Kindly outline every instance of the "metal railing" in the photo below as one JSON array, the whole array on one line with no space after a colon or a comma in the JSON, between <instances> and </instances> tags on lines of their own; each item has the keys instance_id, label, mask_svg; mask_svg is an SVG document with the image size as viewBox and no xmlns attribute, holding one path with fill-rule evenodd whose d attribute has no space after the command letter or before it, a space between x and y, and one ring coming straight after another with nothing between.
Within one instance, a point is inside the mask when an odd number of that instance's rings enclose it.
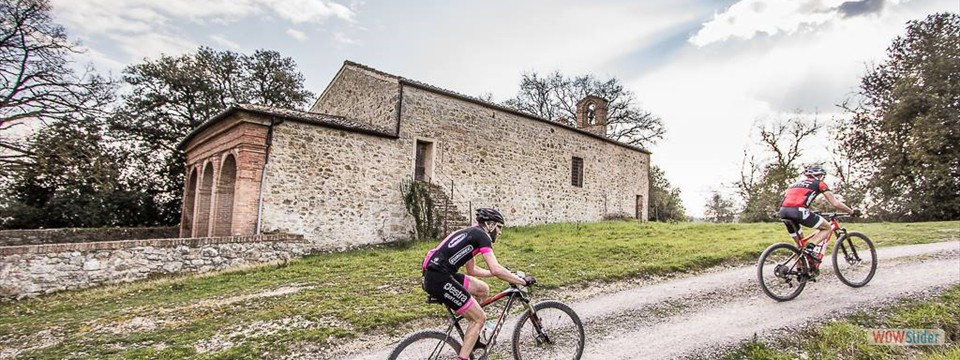
<instances>
[{"instance_id":1,"label":"metal railing","mask_svg":"<svg viewBox=\"0 0 960 360\"><path fill-rule=\"evenodd\" d=\"M456 208L459 212L469 222L472 209L472 201L466 200L464 195L457 191L456 182L452 179L435 172L434 177L432 178L427 178L427 181L442 190L444 194L448 196L443 206L444 211L442 227L445 234L449 232L448 216L451 207ZM465 215L463 213L463 208L455 206L458 204L462 205L466 204L467 206ZM449 184L449 188L445 190L442 184Z\"/></svg>"}]
</instances>

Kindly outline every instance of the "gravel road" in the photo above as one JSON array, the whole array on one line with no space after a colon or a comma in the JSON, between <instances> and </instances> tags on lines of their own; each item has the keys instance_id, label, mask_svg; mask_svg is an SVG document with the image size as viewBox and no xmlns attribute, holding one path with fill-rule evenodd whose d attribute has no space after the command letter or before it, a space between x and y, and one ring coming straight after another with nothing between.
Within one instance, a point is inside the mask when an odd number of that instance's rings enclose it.
<instances>
[{"instance_id":1,"label":"gravel road","mask_svg":"<svg viewBox=\"0 0 960 360\"><path fill-rule=\"evenodd\" d=\"M960 240L938 243L878 249L879 263L876 275L867 286L855 289L845 286L834 277L832 269L822 268L822 274L817 282L809 284L799 297L791 301L779 303L765 296L757 285L755 267L747 266L636 286L613 292L600 293L582 300L568 303L579 314L586 327L586 344L583 359L657 359L680 358L706 353L749 339L756 335L760 337L772 336L788 329L885 303L892 300L960 283ZM399 339L394 339L392 344L367 343L364 352L342 357L352 359L384 359Z\"/></svg>"}]
</instances>

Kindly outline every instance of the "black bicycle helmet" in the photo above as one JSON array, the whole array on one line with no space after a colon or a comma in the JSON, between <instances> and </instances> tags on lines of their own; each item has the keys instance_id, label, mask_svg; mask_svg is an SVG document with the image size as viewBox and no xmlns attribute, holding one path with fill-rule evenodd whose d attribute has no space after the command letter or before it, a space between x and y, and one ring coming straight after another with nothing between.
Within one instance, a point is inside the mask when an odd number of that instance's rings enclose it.
<instances>
[{"instance_id":1,"label":"black bicycle helmet","mask_svg":"<svg viewBox=\"0 0 960 360\"><path fill-rule=\"evenodd\" d=\"M804 175L817 177L821 176L826 175L826 170L820 165L814 164L816 165L810 165L806 167L805 168L803 173Z\"/></svg>"},{"instance_id":2,"label":"black bicycle helmet","mask_svg":"<svg viewBox=\"0 0 960 360\"><path fill-rule=\"evenodd\" d=\"M505 222L503 215L497 210L492 208L478 208L476 211L476 219L479 224L486 221L492 221L496 222L500 224L504 224Z\"/></svg>"}]
</instances>

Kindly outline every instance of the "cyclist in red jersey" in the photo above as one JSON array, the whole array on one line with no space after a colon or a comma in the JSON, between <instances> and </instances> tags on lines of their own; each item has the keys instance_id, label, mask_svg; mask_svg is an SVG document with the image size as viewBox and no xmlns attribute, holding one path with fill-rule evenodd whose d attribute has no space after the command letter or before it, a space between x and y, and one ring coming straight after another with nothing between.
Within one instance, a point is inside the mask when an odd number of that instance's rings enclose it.
<instances>
[{"instance_id":1,"label":"cyclist in red jersey","mask_svg":"<svg viewBox=\"0 0 960 360\"><path fill-rule=\"evenodd\" d=\"M459 359L468 359L479 337L480 332L486 320L486 314L479 304L486 300L489 295L489 285L476 277L495 277L512 284L524 286L533 284L537 281L533 276L519 277L500 265L495 256L492 247L500 235L504 219L498 210L487 208L479 208L477 212L474 226L456 231L447 236L437 247L429 251L422 263L423 275L422 286L425 291L468 320L469 324L465 333ZM476 265L473 258L481 253L490 270L482 269ZM457 272L461 267L466 268L466 275Z\"/></svg>"},{"instance_id":2,"label":"cyclist in red jersey","mask_svg":"<svg viewBox=\"0 0 960 360\"><path fill-rule=\"evenodd\" d=\"M823 218L809 210L809 206L819 194L823 194L826 200L839 210L855 216L860 214L859 210L853 209L836 199L827 184L823 182L826 172L821 165L810 165L805 168L803 174L805 178L794 183L785 191L779 213L780 217L811 228L815 228L819 231L810 240L807 244L816 244L828 236L830 232L830 226ZM800 239L800 227L794 228L788 225L788 232L796 239Z\"/></svg>"}]
</instances>

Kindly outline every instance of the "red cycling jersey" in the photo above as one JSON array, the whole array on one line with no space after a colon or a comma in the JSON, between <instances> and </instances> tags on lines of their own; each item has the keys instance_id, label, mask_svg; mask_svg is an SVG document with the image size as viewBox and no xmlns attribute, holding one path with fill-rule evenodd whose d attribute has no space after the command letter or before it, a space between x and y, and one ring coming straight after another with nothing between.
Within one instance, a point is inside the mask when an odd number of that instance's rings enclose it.
<instances>
[{"instance_id":1,"label":"red cycling jersey","mask_svg":"<svg viewBox=\"0 0 960 360\"><path fill-rule=\"evenodd\" d=\"M785 192L781 207L797 207L808 208L817 196L822 193L830 190L826 184L818 179L811 177L805 179L794 183Z\"/></svg>"}]
</instances>

